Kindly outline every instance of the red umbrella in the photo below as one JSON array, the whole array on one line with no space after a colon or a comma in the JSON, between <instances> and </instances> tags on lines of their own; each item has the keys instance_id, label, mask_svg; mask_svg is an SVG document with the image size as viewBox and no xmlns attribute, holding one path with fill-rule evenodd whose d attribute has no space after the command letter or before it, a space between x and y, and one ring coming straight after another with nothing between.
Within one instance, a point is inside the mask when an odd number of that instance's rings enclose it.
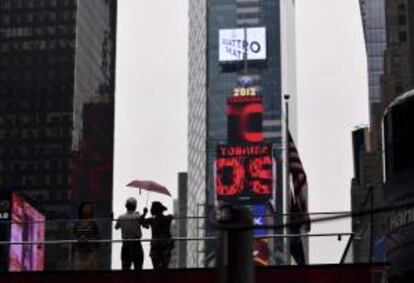
<instances>
[{"instance_id":1,"label":"red umbrella","mask_svg":"<svg viewBox=\"0 0 414 283\"><path fill-rule=\"evenodd\" d=\"M128 186L146 190L149 192L155 192L169 196L171 196L171 195L167 188L153 181L143 180L135 180L131 182L126 186Z\"/></svg>"}]
</instances>

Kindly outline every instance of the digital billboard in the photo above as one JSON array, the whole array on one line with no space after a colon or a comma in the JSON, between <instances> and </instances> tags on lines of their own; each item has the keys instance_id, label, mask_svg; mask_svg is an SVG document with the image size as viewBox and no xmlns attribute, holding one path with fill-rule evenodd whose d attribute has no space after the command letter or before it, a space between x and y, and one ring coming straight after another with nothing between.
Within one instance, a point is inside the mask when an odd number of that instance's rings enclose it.
<instances>
[{"instance_id":1,"label":"digital billboard","mask_svg":"<svg viewBox=\"0 0 414 283\"><path fill-rule=\"evenodd\" d=\"M272 179L273 175L272 162L272 148L271 144L259 143L261 144L241 145L219 145L217 148L216 171L216 191L217 199L233 202L261 202L272 198Z\"/></svg>"},{"instance_id":2,"label":"digital billboard","mask_svg":"<svg viewBox=\"0 0 414 283\"><path fill-rule=\"evenodd\" d=\"M264 238L255 238L253 244L253 253L254 261L257 265L261 265L265 266L269 265L270 261L270 255L268 239ZM266 217L267 211L266 204L256 204L251 207L253 216L254 225L267 225ZM267 230L258 228L253 230L254 236L264 236L267 234Z\"/></svg>"},{"instance_id":3,"label":"digital billboard","mask_svg":"<svg viewBox=\"0 0 414 283\"><path fill-rule=\"evenodd\" d=\"M253 96L237 96L229 97L227 101L228 131L228 141L231 143L254 143L263 141L262 121L263 109L262 97L257 95Z\"/></svg>"},{"instance_id":4,"label":"digital billboard","mask_svg":"<svg viewBox=\"0 0 414 283\"><path fill-rule=\"evenodd\" d=\"M27 202L16 194L12 194L12 204L11 219L12 221L10 233L10 241L11 243L9 251L9 271L42 271L44 268L44 244L35 244L33 243L43 242L45 238L45 217ZM22 242L29 242L33 244L23 245L19 244Z\"/></svg>"},{"instance_id":5,"label":"digital billboard","mask_svg":"<svg viewBox=\"0 0 414 283\"><path fill-rule=\"evenodd\" d=\"M247 54L247 60L266 60L266 27L253 27L251 28L222 29L219 30L219 62L229 62L240 61L244 60L244 55L246 51Z\"/></svg>"}]
</instances>

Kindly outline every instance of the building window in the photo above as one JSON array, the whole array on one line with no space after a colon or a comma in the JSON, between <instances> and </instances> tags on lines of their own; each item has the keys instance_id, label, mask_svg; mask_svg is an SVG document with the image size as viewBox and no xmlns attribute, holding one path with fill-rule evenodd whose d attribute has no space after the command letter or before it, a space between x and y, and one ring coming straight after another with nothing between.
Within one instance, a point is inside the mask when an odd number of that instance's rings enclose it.
<instances>
[{"instance_id":1,"label":"building window","mask_svg":"<svg viewBox=\"0 0 414 283\"><path fill-rule=\"evenodd\" d=\"M407 22L406 17L405 15L399 15L399 25L406 25Z\"/></svg>"},{"instance_id":2,"label":"building window","mask_svg":"<svg viewBox=\"0 0 414 283\"><path fill-rule=\"evenodd\" d=\"M38 7L45 7L45 2L46 4L45 0L37 0Z\"/></svg>"},{"instance_id":3,"label":"building window","mask_svg":"<svg viewBox=\"0 0 414 283\"><path fill-rule=\"evenodd\" d=\"M54 27L48 27L47 29L49 37L50 36L54 36L56 33L56 28Z\"/></svg>"},{"instance_id":4,"label":"building window","mask_svg":"<svg viewBox=\"0 0 414 283\"><path fill-rule=\"evenodd\" d=\"M71 18L71 14L73 13L69 12L64 12L63 17L64 21L69 21Z\"/></svg>"},{"instance_id":5,"label":"building window","mask_svg":"<svg viewBox=\"0 0 414 283\"><path fill-rule=\"evenodd\" d=\"M407 40L407 33L405 32L400 32L399 34L399 38L400 42L406 42Z\"/></svg>"},{"instance_id":6,"label":"building window","mask_svg":"<svg viewBox=\"0 0 414 283\"><path fill-rule=\"evenodd\" d=\"M34 19L34 14L32 13L28 13L26 19L27 22L29 23L33 23Z\"/></svg>"},{"instance_id":7,"label":"building window","mask_svg":"<svg viewBox=\"0 0 414 283\"><path fill-rule=\"evenodd\" d=\"M52 12L50 12L49 15L49 21L53 21L52 22L56 21L56 13Z\"/></svg>"},{"instance_id":8,"label":"building window","mask_svg":"<svg viewBox=\"0 0 414 283\"><path fill-rule=\"evenodd\" d=\"M6 2L5 0L2 6L2 9L9 10L11 9L11 5L10 0L6 0Z\"/></svg>"},{"instance_id":9,"label":"building window","mask_svg":"<svg viewBox=\"0 0 414 283\"><path fill-rule=\"evenodd\" d=\"M10 24L10 16L6 15L2 15L2 18L1 16L3 23L4 24Z\"/></svg>"},{"instance_id":10,"label":"building window","mask_svg":"<svg viewBox=\"0 0 414 283\"><path fill-rule=\"evenodd\" d=\"M21 0L14 0L13 3L14 4L16 9L21 9L22 8L22 4Z\"/></svg>"},{"instance_id":11,"label":"building window","mask_svg":"<svg viewBox=\"0 0 414 283\"><path fill-rule=\"evenodd\" d=\"M42 36L44 33L44 28L40 27L34 29L36 37L37 36Z\"/></svg>"}]
</instances>

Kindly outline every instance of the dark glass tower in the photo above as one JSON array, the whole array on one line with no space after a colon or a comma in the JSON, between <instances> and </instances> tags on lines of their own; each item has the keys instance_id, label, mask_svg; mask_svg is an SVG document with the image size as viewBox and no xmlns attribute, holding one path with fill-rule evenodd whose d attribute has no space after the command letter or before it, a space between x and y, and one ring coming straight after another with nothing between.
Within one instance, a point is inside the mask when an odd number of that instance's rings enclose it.
<instances>
[{"instance_id":1,"label":"dark glass tower","mask_svg":"<svg viewBox=\"0 0 414 283\"><path fill-rule=\"evenodd\" d=\"M115 57L116 15L116 0L0 0L0 190L18 191L33 201L49 220L76 216L76 208L81 201L93 201L95 208L95 217L111 217L112 205L112 187ZM46 269L66 269L69 265L69 246L46 246ZM70 235L70 230L65 222L48 222L46 234L47 239L67 239ZM101 247L100 267L110 268L110 247ZM101 224L102 237L111 238L110 222Z\"/></svg>"},{"instance_id":2,"label":"dark glass tower","mask_svg":"<svg viewBox=\"0 0 414 283\"><path fill-rule=\"evenodd\" d=\"M296 70L295 65L295 48L294 1L264 0L212 0L206 1L190 0L189 49L189 87L188 100L189 104L188 137L188 216L208 216L214 204L214 162L216 158L216 145L227 143L227 126L226 105L227 97L232 96L238 80L244 76L250 77L259 94L263 97L264 110L263 119L263 129L265 141L274 144L274 155L277 165L274 205L279 213L284 210L282 195L283 190L282 165L283 153L281 149L283 134L283 111L282 94L287 93L291 94L292 100L291 130L295 133ZM236 62L219 62L219 30L224 29L249 28L253 27L266 27L266 59L258 61ZM207 266L213 264L215 251L210 242L194 241L188 243L188 266ZM199 220L188 222L188 237L198 237L211 236L213 232L206 222Z\"/></svg>"},{"instance_id":3,"label":"dark glass tower","mask_svg":"<svg viewBox=\"0 0 414 283\"><path fill-rule=\"evenodd\" d=\"M387 140L383 130L385 112L390 103L405 92L412 90L414 86L414 2L407 0L396 1L390 0L360 0L368 62L370 115L371 113L370 134L365 140L367 147L361 151L354 147L355 153L360 156L354 165L356 174L352 182L352 208L354 212L372 209L372 207L383 207L395 202L390 189L384 182L389 176L384 175L383 166L393 159L383 160L384 153L387 149ZM385 253L380 251L390 247L384 248L384 236L391 233L392 226L389 220L392 216L387 212L374 214L372 221L367 217L353 218L353 231L365 238L354 245L354 262L375 261L386 261ZM363 200L373 197L372 206ZM404 129L402 123L400 129Z\"/></svg>"}]
</instances>

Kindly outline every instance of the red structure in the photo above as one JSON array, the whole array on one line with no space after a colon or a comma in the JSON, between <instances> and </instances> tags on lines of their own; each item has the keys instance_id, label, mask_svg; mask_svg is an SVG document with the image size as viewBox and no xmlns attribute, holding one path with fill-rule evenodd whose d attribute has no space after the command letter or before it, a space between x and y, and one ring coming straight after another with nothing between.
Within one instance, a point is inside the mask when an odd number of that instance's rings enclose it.
<instances>
[{"instance_id":1,"label":"red structure","mask_svg":"<svg viewBox=\"0 0 414 283\"><path fill-rule=\"evenodd\" d=\"M179 269L160 272L156 272L152 270L137 273L133 272L78 272L22 273L11 273L0 275L1 283L38 283L51 282L70 283L74 282L81 283L97 282L104 283L113 283L117 282L130 283L138 282L143 283L168 282L169 283L203 283L220 282L220 275L213 269ZM296 267L258 268L256 272L256 283L273 283L278 282L301 283L350 283L354 282L363 283L377 283L384 276L385 266L359 265L322 265L303 268Z\"/></svg>"}]
</instances>

